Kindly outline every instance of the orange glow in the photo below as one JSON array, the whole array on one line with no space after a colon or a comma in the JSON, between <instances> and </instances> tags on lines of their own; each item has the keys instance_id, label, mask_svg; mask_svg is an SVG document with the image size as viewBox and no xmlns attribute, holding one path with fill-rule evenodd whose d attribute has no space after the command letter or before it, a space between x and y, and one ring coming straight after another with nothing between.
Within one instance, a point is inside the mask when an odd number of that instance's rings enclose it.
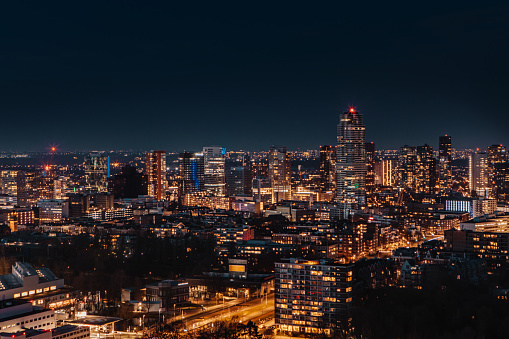
<instances>
[{"instance_id":1,"label":"orange glow","mask_svg":"<svg viewBox=\"0 0 509 339\"><path fill-rule=\"evenodd\" d=\"M49 171L50 170L50 166L48 165L47 165L44 167L46 171Z\"/></svg>"}]
</instances>

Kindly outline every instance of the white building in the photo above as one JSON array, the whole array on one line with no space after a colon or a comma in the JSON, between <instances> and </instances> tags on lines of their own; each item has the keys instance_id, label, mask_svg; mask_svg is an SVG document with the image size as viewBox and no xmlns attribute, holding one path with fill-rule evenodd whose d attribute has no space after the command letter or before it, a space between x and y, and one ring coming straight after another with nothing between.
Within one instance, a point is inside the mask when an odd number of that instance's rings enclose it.
<instances>
[{"instance_id":1,"label":"white building","mask_svg":"<svg viewBox=\"0 0 509 339\"><path fill-rule=\"evenodd\" d=\"M53 291L64 287L64 280L58 278L47 268L34 269L30 264L26 263L16 262L12 267L12 273L10 274L0 275L0 300L24 297L29 296L36 296L45 292Z\"/></svg>"}]
</instances>

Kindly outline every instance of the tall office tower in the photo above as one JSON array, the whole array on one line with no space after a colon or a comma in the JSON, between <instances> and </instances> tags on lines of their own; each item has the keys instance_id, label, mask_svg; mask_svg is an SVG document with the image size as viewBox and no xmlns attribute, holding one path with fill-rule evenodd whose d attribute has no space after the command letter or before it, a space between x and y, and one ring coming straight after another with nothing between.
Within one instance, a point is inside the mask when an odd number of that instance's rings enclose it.
<instances>
[{"instance_id":1,"label":"tall office tower","mask_svg":"<svg viewBox=\"0 0 509 339\"><path fill-rule=\"evenodd\" d=\"M439 181L438 179L439 193L441 195L446 195L450 193L452 189L452 169L451 165L452 159L452 151L451 136L439 136L439 150L438 169Z\"/></svg>"},{"instance_id":2,"label":"tall office tower","mask_svg":"<svg viewBox=\"0 0 509 339\"><path fill-rule=\"evenodd\" d=\"M282 200L289 200L291 197L291 164L290 155L284 146L272 146L269 151L268 162L268 174L272 189L272 202L275 203Z\"/></svg>"},{"instance_id":3,"label":"tall office tower","mask_svg":"<svg viewBox=\"0 0 509 339\"><path fill-rule=\"evenodd\" d=\"M37 187L37 173L30 171L18 171L16 180L17 182L17 205L24 207L28 207L35 206L37 202L39 194Z\"/></svg>"},{"instance_id":4,"label":"tall office tower","mask_svg":"<svg viewBox=\"0 0 509 339\"><path fill-rule=\"evenodd\" d=\"M146 169L148 188L148 195L153 197L159 201L165 199L166 191L168 186L167 182L166 173L166 152L160 150L158 151L152 151L147 153L146 158Z\"/></svg>"},{"instance_id":5,"label":"tall office tower","mask_svg":"<svg viewBox=\"0 0 509 339\"><path fill-rule=\"evenodd\" d=\"M418 146L416 153L416 193L434 194L436 185L436 161L433 155L433 150L431 146L426 144L423 146Z\"/></svg>"},{"instance_id":6,"label":"tall office tower","mask_svg":"<svg viewBox=\"0 0 509 339\"><path fill-rule=\"evenodd\" d=\"M203 182L204 168L203 153L198 153L184 152L179 154L179 168L180 182L179 193L182 197L186 194L196 192L203 191Z\"/></svg>"},{"instance_id":7,"label":"tall office tower","mask_svg":"<svg viewBox=\"0 0 509 339\"><path fill-rule=\"evenodd\" d=\"M14 170L4 170L0 172L1 188L1 193L16 196L17 192L17 179L16 181L18 171Z\"/></svg>"},{"instance_id":8,"label":"tall office tower","mask_svg":"<svg viewBox=\"0 0 509 339\"><path fill-rule=\"evenodd\" d=\"M98 152L93 152L85 157L84 165L86 185L86 189L89 191L98 192L102 192L107 191L107 186L108 180L110 173L110 158L107 156Z\"/></svg>"},{"instance_id":9,"label":"tall office tower","mask_svg":"<svg viewBox=\"0 0 509 339\"><path fill-rule=\"evenodd\" d=\"M331 334L345 326L349 318L349 312L352 302L353 264L338 264L331 260L323 259L319 260L297 259L292 258L284 261L275 263L275 327L281 331L289 332L293 335L318 332L323 331L327 334Z\"/></svg>"},{"instance_id":10,"label":"tall office tower","mask_svg":"<svg viewBox=\"0 0 509 339\"><path fill-rule=\"evenodd\" d=\"M390 159L383 159L385 160L375 161L375 184L382 186L392 187L396 185L396 179L397 161Z\"/></svg>"},{"instance_id":11,"label":"tall office tower","mask_svg":"<svg viewBox=\"0 0 509 339\"><path fill-rule=\"evenodd\" d=\"M500 163L504 163L508 161L506 147L502 145L493 145L488 147L487 157L488 163L488 168L489 184L493 198L497 195L496 184L496 177L495 179L496 174L495 165Z\"/></svg>"},{"instance_id":12,"label":"tall office tower","mask_svg":"<svg viewBox=\"0 0 509 339\"><path fill-rule=\"evenodd\" d=\"M469 190L472 196L486 197L490 197L489 176L488 160L486 152L478 152L471 153L469 159Z\"/></svg>"},{"instance_id":13,"label":"tall office tower","mask_svg":"<svg viewBox=\"0 0 509 339\"><path fill-rule=\"evenodd\" d=\"M320 147L320 175L321 183L323 191L334 191L336 187L336 146L326 145Z\"/></svg>"},{"instance_id":14,"label":"tall office tower","mask_svg":"<svg viewBox=\"0 0 509 339\"><path fill-rule=\"evenodd\" d=\"M337 132L337 152L336 167L337 189L337 200L340 219L348 219L366 203L365 191L366 165L365 132L365 127L363 123L362 114L358 113L353 107L348 111L341 114Z\"/></svg>"},{"instance_id":15,"label":"tall office tower","mask_svg":"<svg viewBox=\"0 0 509 339\"><path fill-rule=\"evenodd\" d=\"M252 183L253 177L251 164L250 159L248 155L244 155L241 162L236 163L236 164L228 169L226 177L226 190L228 196L239 195L252 195Z\"/></svg>"},{"instance_id":16,"label":"tall office tower","mask_svg":"<svg viewBox=\"0 0 509 339\"><path fill-rule=\"evenodd\" d=\"M495 198L499 201L509 202L509 165L508 161L503 163L495 163L494 166L495 189Z\"/></svg>"},{"instance_id":17,"label":"tall office tower","mask_svg":"<svg viewBox=\"0 0 509 339\"><path fill-rule=\"evenodd\" d=\"M366 194L368 202L371 198L375 188L375 145L372 141L368 143L365 143L366 155L366 166L367 166L365 186L366 186Z\"/></svg>"},{"instance_id":18,"label":"tall office tower","mask_svg":"<svg viewBox=\"0 0 509 339\"><path fill-rule=\"evenodd\" d=\"M53 199L58 199L56 200L64 199L65 197L65 192L67 188L67 182L69 178L62 176L58 176L60 177L55 177L53 181Z\"/></svg>"},{"instance_id":19,"label":"tall office tower","mask_svg":"<svg viewBox=\"0 0 509 339\"><path fill-rule=\"evenodd\" d=\"M416 170L417 154L416 147L406 145L401 147L398 159L398 186L409 191L414 192L416 187Z\"/></svg>"},{"instance_id":20,"label":"tall office tower","mask_svg":"<svg viewBox=\"0 0 509 339\"><path fill-rule=\"evenodd\" d=\"M224 196L226 192L225 187L225 157L226 149L221 147L215 146L210 147L203 147L204 173L204 190L210 194L217 196Z\"/></svg>"},{"instance_id":21,"label":"tall office tower","mask_svg":"<svg viewBox=\"0 0 509 339\"><path fill-rule=\"evenodd\" d=\"M136 198L141 195L148 195L147 180L147 176L137 171L136 167L130 166L128 165L122 168L121 173L110 177L108 184L108 191L112 193L114 197L122 199L127 198Z\"/></svg>"}]
</instances>

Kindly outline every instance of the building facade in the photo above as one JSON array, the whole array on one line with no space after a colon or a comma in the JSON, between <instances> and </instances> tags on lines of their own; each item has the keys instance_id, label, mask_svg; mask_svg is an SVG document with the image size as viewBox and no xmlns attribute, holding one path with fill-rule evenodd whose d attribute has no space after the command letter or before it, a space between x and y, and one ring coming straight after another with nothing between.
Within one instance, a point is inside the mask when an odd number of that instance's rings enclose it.
<instances>
[{"instance_id":1,"label":"building facade","mask_svg":"<svg viewBox=\"0 0 509 339\"><path fill-rule=\"evenodd\" d=\"M337 180L337 200L340 219L348 219L366 203L365 182L367 169L366 164L365 133L365 128L362 115L351 107L348 111L341 114L340 121L338 125L337 142L336 176Z\"/></svg>"}]
</instances>

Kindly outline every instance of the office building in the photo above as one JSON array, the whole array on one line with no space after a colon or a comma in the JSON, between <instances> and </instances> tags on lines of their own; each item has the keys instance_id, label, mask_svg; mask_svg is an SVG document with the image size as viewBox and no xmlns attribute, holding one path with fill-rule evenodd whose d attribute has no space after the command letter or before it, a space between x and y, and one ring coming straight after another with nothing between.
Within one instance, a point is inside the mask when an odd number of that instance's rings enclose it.
<instances>
[{"instance_id":1,"label":"office building","mask_svg":"<svg viewBox=\"0 0 509 339\"><path fill-rule=\"evenodd\" d=\"M272 189L272 202L275 203L282 200L289 200L291 197L291 164L290 155L284 146L272 146L269 151L268 160L268 174Z\"/></svg>"},{"instance_id":2,"label":"office building","mask_svg":"<svg viewBox=\"0 0 509 339\"><path fill-rule=\"evenodd\" d=\"M42 224L55 222L59 222L69 214L68 207L68 202L64 200L58 199L42 199L37 202L39 223Z\"/></svg>"},{"instance_id":3,"label":"office building","mask_svg":"<svg viewBox=\"0 0 509 339\"><path fill-rule=\"evenodd\" d=\"M90 203L89 196L82 194L67 194L68 200L69 218L80 218L87 214L90 207Z\"/></svg>"},{"instance_id":4,"label":"office building","mask_svg":"<svg viewBox=\"0 0 509 339\"><path fill-rule=\"evenodd\" d=\"M452 151L451 136L444 135L439 137L439 148L438 171L439 176L438 181L439 191L440 195L446 195L450 193L452 189L452 169L451 165L452 159Z\"/></svg>"},{"instance_id":5,"label":"office building","mask_svg":"<svg viewBox=\"0 0 509 339\"><path fill-rule=\"evenodd\" d=\"M110 157L98 152L93 152L86 156L84 162L85 179L86 183L86 189L91 192L100 192L107 191L107 187L108 179L110 175Z\"/></svg>"},{"instance_id":6,"label":"office building","mask_svg":"<svg viewBox=\"0 0 509 339\"><path fill-rule=\"evenodd\" d=\"M497 196L496 174L496 170L495 166L498 164L502 164L506 163L508 159L507 156L507 151L505 146L501 145L492 145L488 147L487 155L488 167L489 186L493 197Z\"/></svg>"},{"instance_id":7,"label":"office building","mask_svg":"<svg viewBox=\"0 0 509 339\"><path fill-rule=\"evenodd\" d=\"M423 146L418 146L416 150L416 158L415 177L416 185L415 183L417 193L434 194L436 186L436 163L435 159L433 155L433 150L431 146L426 144Z\"/></svg>"},{"instance_id":8,"label":"office building","mask_svg":"<svg viewBox=\"0 0 509 339\"><path fill-rule=\"evenodd\" d=\"M252 193L252 183L253 177L250 159L248 155L243 155L241 162L236 162L233 166L228 169L226 177L226 190L228 196L241 195L246 195L250 196Z\"/></svg>"},{"instance_id":9,"label":"office building","mask_svg":"<svg viewBox=\"0 0 509 339\"><path fill-rule=\"evenodd\" d=\"M148 195L154 198L158 201L164 200L166 197L166 192L168 185L166 175L166 151L152 151L147 153L146 158L146 170L148 186Z\"/></svg>"},{"instance_id":10,"label":"office building","mask_svg":"<svg viewBox=\"0 0 509 339\"><path fill-rule=\"evenodd\" d=\"M203 153L198 153L184 152L179 154L179 174L180 178L179 189L179 194L183 196L189 193L199 192L204 190L204 160Z\"/></svg>"},{"instance_id":11,"label":"office building","mask_svg":"<svg viewBox=\"0 0 509 339\"><path fill-rule=\"evenodd\" d=\"M370 199L374 191L375 187L375 145L373 142L365 143L366 155L366 179L365 183L366 191L366 195L369 202Z\"/></svg>"},{"instance_id":12,"label":"office building","mask_svg":"<svg viewBox=\"0 0 509 339\"><path fill-rule=\"evenodd\" d=\"M215 196L223 196L226 194L225 169L225 157L226 149L218 146L203 147L204 171L204 183L203 188L208 193Z\"/></svg>"},{"instance_id":13,"label":"office building","mask_svg":"<svg viewBox=\"0 0 509 339\"><path fill-rule=\"evenodd\" d=\"M321 187L323 191L335 191L336 185L336 146L326 145L320 147L320 171Z\"/></svg>"},{"instance_id":14,"label":"office building","mask_svg":"<svg viewBox=\"0 0 509 339\"><path fill-rule=\"evenodd\" d=\"M121 173L110 177L108 185L108 191L112 193L114 197L119 199L132 198L137 198L138 196L147 195L148 193L148 183L146 175L137 171L135 167L128 165L122 168Z\"/></svg>"},{"instance_id":15,"label":"office building","mask_svg":"<svg viewBox=\"0 0 509 339\"><path fill-rule=\"evenodd\" d=\"M348 219L366 203L365 184L366 172L365 127L363 123L362 114L358 113L354 108L350 108L348 111L341 114L340 121L337 132L337 152L336 167L337 189L337 200L340 219Z\"/></svg>"},{"instance_id":16,"label":"office building","mask_svg":"<svg viewBox=\"0 0 509 339\"><path fill-rule=\"evenodd\" d=\"M334 333L335 330L348 323L350 306L352 301L353 271L353 265L345 264L339 264L327 259L314 260L293 258L286 261L275 263L275 327L281 331L291 334L306 334L324 332L328 334Z\"/></svg>"},{"instance_id":17,"label":"office building","mask_svg":"<svg viewBox=\"0 0 509 339\"><path fill-rule=\"evenodd\" d=\"M489 175L488 160L486 152L477 151L469 155L469 191L472 196L489 197L491 189L489 183Z\"/></svg>"},{"instance_id":18,"label":"office building","mask_svg":"<svg viewBox=\"0 0 509 339\"><path fill-rule=\"evenodd\" d=\"M500 201L509 202L509 163L505 162L506 163L498 163L494 164L494 181L495 195L496 199Z\"/></svg>"},{"instance_id":19,"label":"office building","mask_svg":"<svg viewBox=\"0 0 509 339\"><path fill-rule=\"evenodd\" d=\"M17 192L17 175L18 171L16 170L3 170L1 171L0 171L1 193L4 194L13 195L11 196L16 196Z\"/></svg>"},{"instance_id":20,"label":"office building","mask_svg":"<svg viewBox=\"0 0 509 339\"><path fill-rule=\"evenodd\" d=\"M401 188L411 192L415 192L416 188L416 178L417 156L417 152L416 147L406 145L400 148L400 152L398 158L398 186Z\"/></svg>"},{"instance_id":21,"label":"office building","mask_svg":"<svg viewBox=\"0 0 509 339\"><path fill-rule=\"evenodd\" d=\"M17 182L17 202L19 206L26 207L30 207L35 205L37 201L39 196L39 192L37 186L37 173L30 171L18 171L16 180Z\"/></svg>"},{"instance_id":22,"label":"office building","mask_svg":"<svg viewBox=\"0 0 509 339\"><path fill-rule=\"evenodd\" d=\"M396 185L396 181L397 161L390 159L383 159L385 160L375 161L375 185L381 186L392 187Z\"/></svg>"}]
</instances>

